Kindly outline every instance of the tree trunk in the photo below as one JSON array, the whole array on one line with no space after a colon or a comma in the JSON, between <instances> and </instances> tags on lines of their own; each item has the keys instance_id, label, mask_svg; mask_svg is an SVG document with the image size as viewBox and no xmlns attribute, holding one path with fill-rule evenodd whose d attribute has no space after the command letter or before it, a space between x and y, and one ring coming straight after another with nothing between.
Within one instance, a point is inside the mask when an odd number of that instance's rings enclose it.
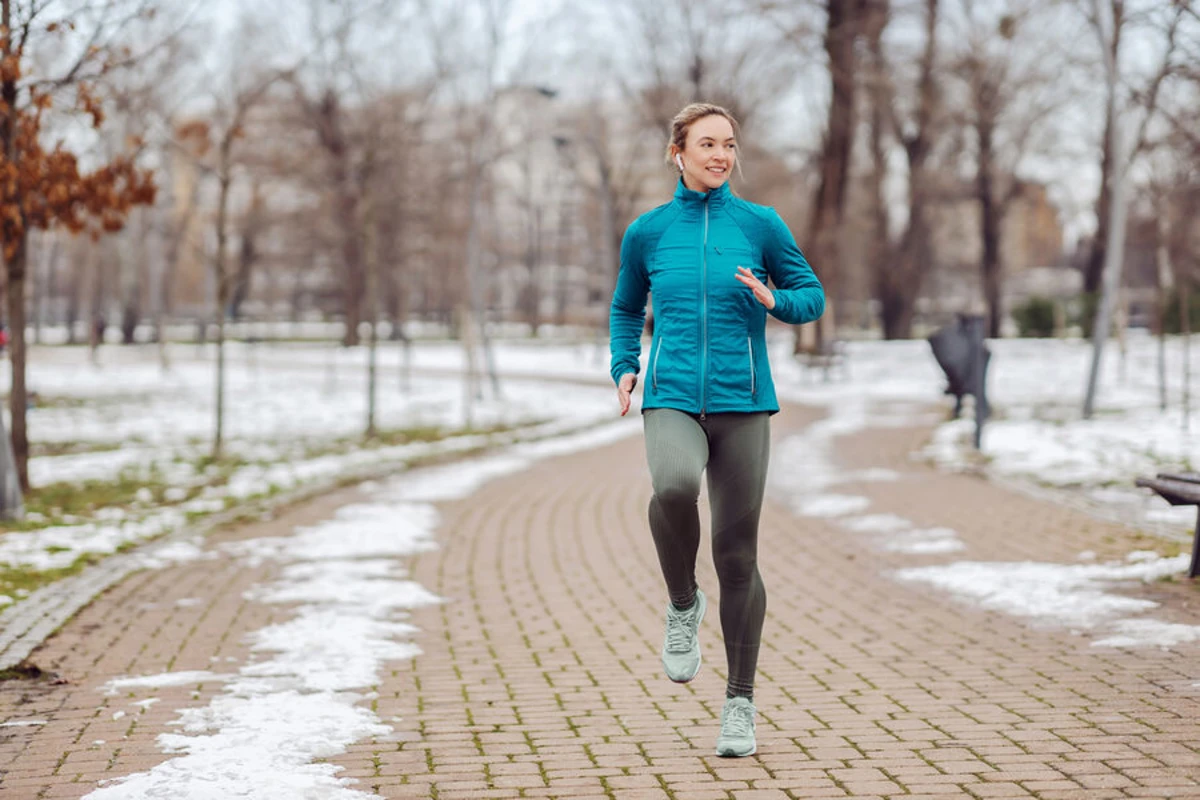
<instances>
[{"instance_id":1,"label":"tree trunk","mask_svg":"<svg viewBox=\"0 0 1200 800\"><path fill-rule=\"evenodd\" d=\"M1178 293L1183 356L1182 396L1183 430L1187 432L1190 426L1190 403L1191 381L1190 356L1191 331L1190 326L1190 282L1186 271L1181 271Z\"/></svg>"},{"instance_id":2,"label":"tree trunk","mask_svg":"<svg viewBox=\"0 0 1200 800\"><path fill-rule=\"evenodd\" d=\"M488 369L495 396L500 397L500 385L486 330L485 297L481 264L482 260L482 218L484 167L477 154L473 154L474 163L468 173L472 176L468 205L468 227L466 247L466 283L465 290L467 313L460 316L464 347L466 351L468 370L467 382L470 386L481 387L482 381L475 385L475 336L479 334L485 365ZM477 330L472 329L477 324Z\"/></svg>"},{"instance_id":3,"label":"tree trunk","mask_svg":"<svg viewBox=\"0 0 1200 800\"><path fill-rule=\"evenodd\" d=\"M613 181L611 167L601 158L600 163L600 231L602 268L601 273L604 277L605 281L602 287L602 297L609 298L613 296L620 267L619 250L622 234L617 228ZM603 337L607 339L609 335L609 315L604 312L601 316L600 328Z\"/></svg>"},{"instance_id":4,"label":"tree trunk","mask_svg":"<svg viewBox=\"0 0 1200 800\"><path fill-rule=\"evenodd\" d=\"M231 180L229 158L233 135L231 131L222 143L222 152L219 195L216 221L217 247L214 262L216 289L217 355L215 389L215 428L211 458L217 460L222 457L223 439L225 372L225 322L229 290L226 272L227 208Z\"/></svg>"},{"instance_id":5,"label":"tree trunk","mask_svg":"<svg viewBox=\"0 0 1200 800\"><path fill-rule=\"evenodd\" d=\"M978 122L979 151L976 184L977 198L980 204L980 229L982 248L981 264L983 289L988 318L987 333L988 338L999 338L1003 313L1002 302L1001 245L1000 235L1002 207L995 197L993 166L994 150L993 131L990 119L985 117Z\"/></svg>"},{"instance_id":6,"label":"tree trunk","mask_svg":"<svg viewBox=\"0 0 1200 800\"><path fill-rule=\"evenodd\" d=\"M65 312L65 323L67 331L67 345L73 345L78 344L77 325L79 321L81 292L80 288L82 281L79 275L79 258L71 257L71 269L74 274L73 279L68 281L67 300Z\"/></svg>"},{"instance_id":7,"label":"tree trunk","mask_svg":"<svg viewBox=\"0 0 1200 800\"><path fill-rule=\"evenodd\" d=\"M528 279L523 300L526 314L526 322L530 326L531 336L537 338L541 320L541 266L542 258L541 247L542 243L541 218L541 207L531 207L530 213L527 244L525 257Z\"/></svg>"},{"instance_id":8,"label":"tree trunk","mask_svg":"<svg viewBox=\"0 0 1200 800\"><path fill-rule=\"evenodd\" d=\"M1097 227L1084 269L1084 293L1095 296L1101 287L1108 234L1111 198L1109 187L1109 178L1112 162L1112 132L1106 127L1103 137L1103 145L1101 161L1101 186L1096 206Z\"/></svg>"},{"instance_id":9,"label":"tree trunk","mask_svg":"<svg viewBox=\"0 0 1200 800\"><path fill-rule=\"evenodd\" d=\"M859 29L859 0L826 0L827 22L824 45L828 57L831 82L831 99L820 164L820 182L808 229L807 246L814 257L810 260L830 299L825 314L816 326L816 347L820 348L824 340L834 338L836 305L840 292L840 242L855 123L855 94L857 63L855 47ZM797 328L795 347L800 348L800 334Z\"/></svg>"},{"instance_id":10,"label":"tree trunk","mask_svg":"<svg viewBox=\"0 0 1200 800\"><path fill-rule=\"evenodd\" d=\"M38 260L38 265L33 267L31 279L29 307L32 318L31 321L33 329L33 341L35 345L41 343L41 329L43 298L46 290L44 285L45 281L45 255ZM43 253L46 249L44 236L38 250Z\"/></svg>"},{"instance_id":11,"label":"tree trunk","mask_svg":"<svg viewBox=\"0 0 1200 800\"><path fill-rule=\"evenodd\" d=\"M871 28L871 50L876 59L873 65L874 74L868 84L871 98L869 148L871 156L871 169L867 177L872 219L868 260L871 268L874 295L880 305L880 319L885 339L901 338L907 335L911 319L904 320L904 300L901 294L906 285L889 238L889 222L888 207L884 192L884 185L887 173L887 154L885 108L892 100L885 91L879 73L882 69L881 28Z\"/></svg>"},{"instance_id":12,"label":"tree trunk","mask_svg":"<svg viewBox=\"0 0 1200 800\"><path fill-rule=\"evenodd\" d=\"M463 425L468 430L474 427L474 406L477 398L479 382L476 350L474 341L476 328L473 321L469 303L464 300L456 309L456 316L464 350L463 419Z\"/></svg>"},{"instance_id":13,"label":"tree trunk","mask_svg":"<svg viewBox=\"0 0 1200 800\"><path fill-rule=\"evenodd\" d=\"M1096 205L1097 228L1084 270L1084 292L1094 297L1101 288L1108 243L1111 208L1110 176L1114 165L1114 126L1117 120L1113 114L1106 114L1105 126L1102 137L1101 176L1100 190ZM1121 36L1123 28L1123 0L1111 0L1114 27L1111 42L1105 44L1109 49L1108 57L1115 63L1119 53Z\"/></svg>"},{"instance_id":14,"label":"tree trunk","mask_svg":"<svg viewBox=\"0 0 1200 800\"><path fill-rule=\"evenodd\" d=\"M12 259L6 259L7 285L6 296L11 355L11 382L10 401L12 446L18 480L22 493L27 493L30 488L28 473L29 445L27 435L26 412L27 404L26 367L27 354L25 336L26 322L25 287L27 256L27 233L19 236Z\"/></svg>"},{"instance_id":15,"label":"tree trunk","mask_svg":"<svg viewBox=\"0 0 1200 800\"><path fill-rule=\"evenodd\" d=\"M344 334L343 344L348 347L359 344L359 326L362 321L363 285L363 275L359 229L357 200L349 189L343 187L338 202L338 219L343 233L342 246L344 266L346 271L343 292L343 306L346 326Z\"/></svg>"},{"instance_id":16,"label":"tree trunk","mask_svg":"<svg viewBox=\"0 0 1200 800\"><path fill-rule=\"evenodd\" d=\"M1173 271L1171 267L1165 208L1157 207L1155 231L1156 239L1156 269L1155 332L1157 336L1157 374L1159 385L1160 410L1166 412L1168 405L1168 386L1166 364L1166 326L1165 322L1168 300L1168 293L1173 283Z\"/></svg>"},{"instance_id":17,"label":"tree trunk","mask_svg":"<svg viewBox=\"0 0 1200 800\"><path fill-rule=\"evenodd\" d=\"M883 334L886 339L908 338L911 334L916 302L932 261L929 255L929 228L927 213L930 193L927 160L934 134L933 128L938 100L935 76L937 45L938 0L926 0L925 43L918 86L918 104L914 133L906 138L901 129L894 132L902 138L908 162L908 220L896 248L889 246L887 205L883 193L887 154L882 133L887 124L885 114L895 103L888 63L883 52L882 37L891 12L887 0L876 0L869 4L865 23L872 63L870 84L872 125L871 151L875 166L872 176L872 193L875 210L875 254L871 260L876 298L879 302Z\"/></svg>"},{"instance_id":18,"label":"tree trunk","mask_svg":"<svg viewBox=\"0 0 1200 800\"><path fill-rule=\"evenodd\" d=\"M1092 337L1093 350L1082 414L1085 419L1091 419L1094 410L1103 360L1103 348L1108 336L1113 303L1120 286L1127 218L1127 162L1122 148L1123 144L1118 125L1117 94L1120 77L1120 68L1117 58L1122 2L1118 0L1113 1L1114 24L1113 35L1110 39L1104 34L1099 0L1092 0L1096 28L1105 57L1106 97L1106 125L1110 138L1111 161L1107 185L1110 193L1101 294L1093 324Z\"/></svg>"},{"instance_id":19,"label":"tree trunk","mask_svg":"<svg viewBox=\"0 0 1200 800\"><path fill-rule=\"evenodd\" d=\"M26 386L25 295L24 283L27 259L28 233L21 218L19 231L13 231L8 223L3 224L4 235L2 244L13 254L9 258L7 252L0 251L4 257L7 282L5 289L11 352L11 372L10 405L12 426L11 437L16 470L20 489L24 492L29 489L28 470L28 444L26 426L27 391ZM10 164L17 165L17 102L18 88L14 79L9 78L0 83L0 97L4 102L4 110L0 119L0 142L5 160ZM0 41L4 58L12 58L11 28L11 0L0 0Z\"/></svg>"},{"instance_id":20,"label":"tree trunk","mask_svg":"<svg viewBox=\"0 0 1200 800\"><path fill-rule=\"evenodd\" d=\"M250 294L252 286L253 269L258 259L258 238L261 226L261 215L260 202L257 188L255 188L255 197L248 211L241 237L236 275L232 281L229 314L235 322L240 318L240 308Z\"/></svg>"},{"instance_id":21,"label":"tree trunk","mask_svg":"<svg viewBox=\"0 0 1200 800\"><path fill-rule=\"evenodd\" d=\"M367 417L365 435L366 439L373 439L377 434L376 415L377 409L377 372L378 332L380 313L377 238L377 231L375 225L375 206L371 196L367 195L364 199L365 208L363 218L365 245L366 289L365 294L370 327L367 372Z\"/></svg>"},{"instance_id":22,"label":"tree trunk","mask_svg":"<svg viewBox=\"0 0 1200 800\"><path fill-rule=\"evenodd\" d=\"M174 278L177 274L184 243L191 228L191 223L195 215L201 184L200 179L191 181L191 188L186 205L181 215L173 221L167 254L162 267L158 288L158 294L155 304L155 338L158 344L160 365L165 372L170 368L165 329L165 319L170 313Z\"/></svg>"},{"instance_id":23,"label":"tree trunk","mask_svg":"<svg viewBox=\"0 0 1200 800\"><path fill-rule=\"evenodd\" d=\"M91 360L96 365L99 360L99 348L103 343L108 323L105 313L105 255L97 242L89 248L90 307L88 340Z\"/></svg>"},{"instance_id":24,"label":"tree trunk","mask_svg":"<svg viewBox=\"0 0 1200 800\"><path fill-rule=\"evenodd\" d=\"M23 217L19 222L19 231L12 231L8 222L2 226L5 233L2 244L12 252L11 258L1 251L4 257L7 277L6 296L11 354L11 373L10 406L12 427L11 438L18 483L23 494L29 490L28 467L28 443L26 425L26 410L27 404L25 327L26 323L25 286L28 240L28 233ZM5 160L19 169L17 148L18 88L14 79L9 78L0 83L0 97L4 102L4 110L0 119L0 142ZM0 0L0 40L4 58L13 58L11 39L11 0Z\"/></svg>"},{"instance_id":25,"label":"tree trunk","mask_svg":"<svg viewBox=\"0 0 1200 800\"><path fill-rule=\"evenodd\" d=\"M120 272L124 275L129 268L127 263L131 257L134 262L132 280L122 280L122 292L123 298L121 327L123 344L131 345L136 343L136 330L142 319L143 295L149 279L149 259L147 253L148 239L145 211L138 211L131 222L137 225L137 234L135 238L132 230L127 231L117 242L117 250L120 260Z\"/></svg>"}]
</instances>

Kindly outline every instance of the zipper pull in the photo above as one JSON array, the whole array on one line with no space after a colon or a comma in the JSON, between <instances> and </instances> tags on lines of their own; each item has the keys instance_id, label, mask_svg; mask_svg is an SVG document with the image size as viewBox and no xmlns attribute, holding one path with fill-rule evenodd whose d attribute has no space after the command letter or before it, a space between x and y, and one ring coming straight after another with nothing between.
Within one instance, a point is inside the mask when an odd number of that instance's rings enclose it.
<instances>
[{"instance_id":1,"label":"zipper pull","mask_svg":"<svg viewBox=\"0 0 1200 800\"><path fill-rule=\"evenodd\" d=\"M700 415L700 420L705 422L706 418L705 410L702 408Z\"/></svg>"}]
</instances>

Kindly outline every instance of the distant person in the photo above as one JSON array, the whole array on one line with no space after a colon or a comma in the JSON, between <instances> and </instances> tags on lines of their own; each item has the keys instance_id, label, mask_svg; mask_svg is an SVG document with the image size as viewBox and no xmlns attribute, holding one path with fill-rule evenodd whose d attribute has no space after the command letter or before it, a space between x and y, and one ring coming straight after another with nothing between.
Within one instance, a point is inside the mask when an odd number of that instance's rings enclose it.
<instances>
[{"instance_id":1,"label":"distant person","mask_svg":"<svg viewBox=\"0 0 1200 800\"><path fill-rule=\"evenodd\" d=\"M765 331L767 313L791 325L814 321L824 312L824 290L776 211L733 196L727 183L737 161L737 122L728 111L712 104L691 104L674 118L666 155L680 175L673 200L637 218L624 233L619 274L610 311L611 374L617 385L621 414L627 414L640 367L641 339L648 293L653 293L655 318L642 402L646 451L653 487L648 519L669 596L662 660L668 678L685 683L697 676L702 658L697 633L708 603L694 576L700 537L698 506L701 474L706 472L712 513L712 551L720 586L720 614L729 676L716 749L718 756L747 756L756 752L753 688L767 596L757 567L757 532L769 457L769 417L779 410L769 368Z\"/></svg>"}]
</instances>

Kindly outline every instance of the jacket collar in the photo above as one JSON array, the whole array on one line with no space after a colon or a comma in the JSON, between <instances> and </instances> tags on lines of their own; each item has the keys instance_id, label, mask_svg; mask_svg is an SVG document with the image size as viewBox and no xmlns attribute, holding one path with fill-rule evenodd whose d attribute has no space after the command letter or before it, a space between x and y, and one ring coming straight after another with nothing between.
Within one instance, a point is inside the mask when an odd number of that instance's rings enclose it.
<instances>
[{"instance_id":1,"label":"jacket collar","mask_svg":"<svg viewBox=\"0 0 1200 800\"><path fill-rule=\"evenodd\" d=\"M674 196L677 201L682 202L685 206L702 205L707 202L710 207L717 207L724 203L731 195L728 180L720 186L705 193L693 191L685 186L681 176L678 181Z\"/></svg>"}]
</instances>

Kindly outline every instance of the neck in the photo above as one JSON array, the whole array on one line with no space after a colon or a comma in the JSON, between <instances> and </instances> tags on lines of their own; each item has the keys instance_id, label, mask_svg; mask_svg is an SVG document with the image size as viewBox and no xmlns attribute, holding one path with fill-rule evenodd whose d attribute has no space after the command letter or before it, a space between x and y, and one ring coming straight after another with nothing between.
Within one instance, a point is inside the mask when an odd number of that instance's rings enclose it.
<instances>
[{"instance_id":1,"label":"neck","mask_svg":"<svg viewBox=\"0 0 1200 800\"><path fill-rule=\"evenodd\" d=\"M708 187L695 185L687 174L683 172L682 178L685 188L689 189L689 190L703 194L709 191Z\"/></svg>"}]
</instances>

